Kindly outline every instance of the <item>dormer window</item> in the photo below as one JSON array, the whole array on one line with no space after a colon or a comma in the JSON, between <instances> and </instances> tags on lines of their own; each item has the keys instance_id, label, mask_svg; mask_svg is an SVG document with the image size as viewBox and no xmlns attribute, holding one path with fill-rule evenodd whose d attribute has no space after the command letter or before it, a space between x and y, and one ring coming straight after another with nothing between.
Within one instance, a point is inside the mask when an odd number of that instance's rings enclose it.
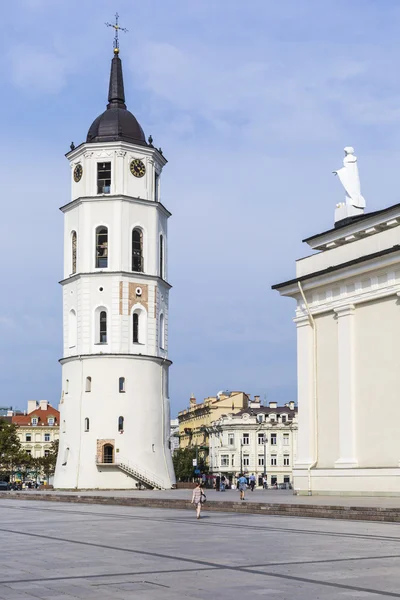
<instances>
[{"instance_id":1,"label":"dormer window","mask_svg":"<svg viewBox=\"0 0 400 600\"><path fill-rule=\"evenodd\" d=\"M111 189L111 162L102 162L97 164L97 194L109 194Z\"/></svg>"},{"instance_id":2,"label":"dormer window","mask_svg":"<svg viewBox=\"0 0 400 600\"><path fill-rule=\"evenodd\" d=\"M38 418L36 417L32 417L31 422L32 425L35 426L38 424Z\"/></svg>"},{"instance_id":3,"label":"dormer window","mask_svg":"<svg viewBox=\"0 0 400 600\"><path fill-rule=\"evenodd\" d=\"M48 425L50 426L54 426L54 423L55 421L53 417L49 418L48 419Z\"/></svg>"}]
</instances>

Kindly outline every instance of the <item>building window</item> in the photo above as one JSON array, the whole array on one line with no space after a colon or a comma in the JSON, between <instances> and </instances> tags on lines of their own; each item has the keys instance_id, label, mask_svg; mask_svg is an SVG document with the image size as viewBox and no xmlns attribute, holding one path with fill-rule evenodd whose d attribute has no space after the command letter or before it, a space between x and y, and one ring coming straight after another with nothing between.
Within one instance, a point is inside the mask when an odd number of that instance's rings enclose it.
<instances>
[{"instance_id":1,"label":"building window","mask_svg":"<svg viewBox=\"0 0 400 600\"><path fill-rule=\"evenodd\" d=\"M270 441L271 445L277 445L277 434L272 432Z\"/></svg>"},{"instance_id":2,"label":"building window","mask_svg":"<svg viewBox=\"0 0 400 600\"><path fill-rule=\"evenodd\" d=\"M124 377L120 377L119 380L119 393L124 393L125 391L125 379Z\"/></svg>"},{"instance_id":3,"label":"building window","mask_svg":"<svg viewBox=\"0 0 400 600\"><path fill-rule=\"evenodd\" d=\"M113 445L109 444L105 444L103 447L103 463L113 463L114 461L114 449Z\"/></svg>"},{"instance_id":4,"label":"building window","mask_svg":"<svg viewBox=\"0 0 400 600\"><path fill-rule=\"evenodd\" d=\"M109 194L111 186L111 162L97 163L97 194Z\"/></svg>"},{"instance_id":5,"label":"building window","mask_svg":"<svg viewBox=\"0 0 400 600\"><path fill-rule=\"evenodd\" d=\"M285 475L284 478L284 483L290 483L290 476Z\"/></svg>"},{"instance_id":6,"label":"building window","mask_svg":"<svg viewBox=\"0 0 400 600\"><path fill-rule=\"evenodd\" d=\"M68 394L69 392L69 381L70 380L66 379L65 386L65 394Z\"/></svg>"},{"instance_id":7,"label":"building window","mask_svg":"<svg viewBox=\"0 0 400 600\"><path fill-rule=\"evenodd\" d=\"M26 452L30 457L31 455L31 451L32 453L31 449L27 449Z\"/></svg>"},{"instance_id":8,"label":"building window","mask_svg":"<svg viewBox=\"0 0 400 600\"><path fill-rule=\"evenodd\" d=\"M32 437L31 434L26 434L25 436L25 440L26 442L30 442L32 441Z\"/></svg>"},{"instance_id":9,"label":"building window","mask_svg":"<svg viewBox=\"0 0 400 600\"><path fill-rule=\"evenodd\" d=\"M77 235L76 231L72 231L71 237L71 241L72 261L72 274L76 274L77 264Z\"/></svg>"},{"instance_id":10,"label":"building window","mask_svg":"<svg viewBox=\"0 0 400 600\"><path fill-rule=\"evenodd\" d=\"M38 418L34 417L31 420L31 424L34 426L36 426L38 422Z\"/></svg>"},{"instance_id":11,"label":"building window","mask_svg":"<svg viewBox=\"0 0 400 600\"><path fill-rule=\"evenodd\" d=\"M45 450L44 452L44 456L47 457L49 457L50 453L50 452L49 450Z\"/></svg>"},{"instance_id":12,"label":"building window","mask_svg":"<svg viewBox=\"0 0 400 600\"><path fill-rule=\"evenodd\" d=\"M156 171L155 173L154 182L154 197L156 202L160 201L159 200L159 175Z\"/></svg>"},{"instance_id":13,"label":"building window","mask_svg":"<svg viewBox=\"0 0 400 600\"><path fill-rule=\"evenodd\" d=\"M103 226L98 226L96 229L96 268L108 268L108 231L107 227Z\"/></svg>"},{"instance_id":14,"label":"building window","mask_svg":"<svg viewBox=\"0 0 400 600\"><path fill-rule=\"evenodd\" d=\"M281 422L284 423L287 421L287 417L286 415L282 415L281 418Z\"/></svg>"},{"instance_id":15,"label":"building window","mask_svg":"<svg viewBox=\"0 0 400 600\"><path fill-rule=\"evenodd\" d=\"M89 431L89 418L85 418L84 423L84 431L87 432Z\"/></svg>"},{"instance_id":16,"label":"building window","mask_svg":"<svg viewBox=\"0 0 400 600\"><path fill-rule=\"evenodd\" d=\"M229 466L229 455L221 455L221 467L225 466Z\"/></svg>"},{"instance_id":17,"label":"building window","mask_svg":"<svg viewBox=\"0 0 400 600\"><path fill-rule=\"evenodd\" d=\"M243 445L249 445L249 440L250 438L249 433L243 433L242 444Z\"/></svg>"},{"instance_id":18,"label":"building window","mask_svg":"<svg viewBox=\"0 0 400 600\"><path fill-rule=\"evenodd\" d=\"M235 457L234 453L233 455L232 453L231 460L231 466L234 467Z\"/></svg>"},{"instance_id":19,"label":"building window","mask_svg":"<svg viewBox=\"0 0 400 600\"><path fill-rule=\"evenodd\" d=\"M106 311L100 311L99 318L99 334L100 332L99 339L100 343L107 343L107 315Z\"/></svg>"},{"instance_id":20,"label":"building window","mask_svg":"<svg viewBox=\"0 0 400 600\"><path fill-rule=\"evenodd\" d=\"M288 446L289 444L289 435L288 433L284 433L283 436L283 445Z\"/></svg>"},{"instance_id":21,"label":"building window","mask_svg":"<svg viewBox=\"0 0 400 600\"><path fill-rule=\"evenodd\" d=\"M55 421L53 417L49 417L51 418L48 418L48 425L50 426L54 426Z\"/></svg>"},{"instance_id":22,"label":"building window","mask_svg":"<svg viewBox=\"0 0 400 600\"><path fill-rule=\"evenodd\" d=\"M243 466L249 466L249 455L244 455L243 458Z\"/></svg>"},{"instance_id":23,"label":"building window","mask_svg":"<svg viewBox=\"0 0 400 600\"><path fill-rule=\"evenodd\" d=\"M228 436L228 445L233 446L235 442L234 434L233 433L229 433Z\"/></svg>"},{"instance_id":24,"label":"building window","mask_svg":"<svg viewBox=\"0 0 400 600\"><path fill-rule=\"evenodd\" d=\"M139 314L135 312L134 314L133 312L133 343L139 343Z\"/></svg>"},{"instance_id":25,"label":"building window","mask_svg":"<svg viewBox=\"0 0 400 600\"><path fill-rule=\"evenodd\" d=\"M272 454L271 457L271 466L276 466L277 464L277 456L276 454Z\"/></svg>"},{"instance_id":26,"label":"building window","mask_svg":"<svg viewBox=\"0 0 400 600\"><path fill-rule=\"evenodd\" d=\"M72 308L69 313L68 332L68 344L69 348L73 348L76 347L77 339L77 322L76 311Z\"/></svg>"},{"instance_id":27,"label":"building window","mask_svg":"<svg viewBox=\"0 0 400 600\"><path fill-rule=\"evenodd\" d=\"M45 433L44 436L44 441L46 442L50 442L50 433Z\"/></svg>"},{"instance_id":28,"label":"building window","mask_svg":"<svg viewBox=\"0 0 400 600\"><path fill-rule=\"evenodd\" d=\"M86 382L85 391L87 392L91 392L91 385L92 381L90 376L89 376L87 377L86 378Z\"/></svg>"},{"instance_id":29,"label":"building window","mask_svg":"<svg viewBox=\"0 0 400 600\"><path fill-rule=\"evenodd\" d=\"M132 271L137 272L143 272L143 238L142 231L136 227L132 232Z\"/></svg>"},{"instance_id":30,"label":"building window","mask_svg":"<svg viewBox=\"0 0 400 600\"><path fill-rule=\"evenodd\" d=\"M258 466L259 466L263 467L264 465L264 456L262 455L258 455Z\"/></svg>"},{"instance_id":31,"label":"building window","mask_svg":"<svg viewBox=\"0 0 400 600\"><path fill-rule=\"evenodd\" d=\"M118 419L118 430L119 432L123 432L124 428L124 417L122 416L121 415Z\"/></svg>"},{"instance_id":32,"label":"building window","mask_svg":"<svg viewBox=\"0 0 400 600\"><path fill-rule=\"evenodd\" d=\"M160 235L159 242L159 275L162 280L164 277L164 248L163 235Z\"/></svg>"},{"instance_id":33,"label":"building window","mask_svg":"<svg viewBox=\"0 0 400 600\"><path fill-rule=\"evenodd\" d=\"M162 314L160 314L159 323L159 344L161 349L164 349L165 345L165 334L164 319L164 315Z\"/></svg>"},{"instance_id":34,"label":"building window","mask_svg":"<svg viewBox=\"0 0 400 600\"><path fill-rule=\"evenodd\" d=\"M283 460L283 465L286 466L290 466L290 460L289 455L284 455Z\"/></svg>"},{"instance_id":35,"label":"building window","mask_svg":"<svg viewBox=\"0 0 400 600\"><path fill-rule=\"evenodd\" d=\"M275 414L271 414L270 416L270 420L271 422L275 422L276 420L276 416Z\"/></svg>"},{"instance_id":36,"label":"building window","mask_svg":"<svg viewBox=\"0 0 400 600\"><path fill-rule=\"evenodd\" d=\"M266 434L262 433L258 433L258 445L263 445L264 443L264 435Z\"/></svg>"}]
</instances>

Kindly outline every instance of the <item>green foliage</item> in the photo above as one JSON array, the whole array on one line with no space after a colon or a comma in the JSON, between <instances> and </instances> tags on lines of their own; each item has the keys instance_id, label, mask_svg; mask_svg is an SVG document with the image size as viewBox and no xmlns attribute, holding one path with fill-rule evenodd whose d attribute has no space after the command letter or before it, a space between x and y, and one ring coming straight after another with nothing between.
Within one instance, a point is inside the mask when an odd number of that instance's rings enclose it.
<instances>
[{"instance_id":1,"label":"green foliage","mask_svg":"<svg viewBox=\"0 0 400 600\"><path fill-rule=\"evenodd\" d=\"M173 463L176 477L178 481L190 481L195 476L194 471L196 467L193 466L193 461L196 457L196 447L187 447L185 448L178 448L173 455ZM198 448L198 469L202 472L208 471L208 467L206 466L204 453Z\"/></svg>"},{"instance_id":2,"label":"green foliage","mask_svg":"<svg viewBox=\"0 0 400 600\"><path fill-rule=\"evenodd\" d=\"M5 476L9 478L13 472L14 466L21 452L21 446L19 438L17 434L17 427L15 424L9 423L2 419L0 419L0 471L1 469L0 477L4 478Z\"/></svg>"},{"instance_id":3,"label":"green foliage","mask_svg":"<svg viewBox=\"0 0 400 600\"><path fill-rule=\"evenodd\" d=\"M40 460L40 465L42 470L46 477L47 481L48 481L55 471L56 464L59 444L58 440L52 441L52 446L48 456L42 457Z\"/></svg>"}]
</instances>

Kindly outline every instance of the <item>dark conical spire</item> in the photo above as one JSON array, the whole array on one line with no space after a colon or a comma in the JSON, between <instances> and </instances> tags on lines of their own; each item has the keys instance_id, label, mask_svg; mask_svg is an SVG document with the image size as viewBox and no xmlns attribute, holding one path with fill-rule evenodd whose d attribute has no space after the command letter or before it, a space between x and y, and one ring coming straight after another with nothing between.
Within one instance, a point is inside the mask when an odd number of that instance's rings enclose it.
<instances>
[{"instance_id":1,"label":"dark conical spire","mask_svg":"<svg viewBox=\"0 0 400 600\"><path fill-rule=\"evenodd\" d=\"M124 89L122 66L122 63L117 53L115 53L111 63L110 79L109 84L108 102L107 109L114 108L121 108L126 109Z\"/></svg>"}]
</instances>

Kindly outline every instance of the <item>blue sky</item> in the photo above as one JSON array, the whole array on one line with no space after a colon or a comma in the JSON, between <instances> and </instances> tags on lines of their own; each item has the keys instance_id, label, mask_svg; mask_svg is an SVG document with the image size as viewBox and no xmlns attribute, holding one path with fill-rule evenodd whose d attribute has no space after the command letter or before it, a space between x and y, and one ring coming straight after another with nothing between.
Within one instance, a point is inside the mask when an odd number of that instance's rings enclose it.
<instances>
[{"instance_id":1,"label":"blue sky","mask_svg":"<svg viewBox=\"0 0 400 600\"><path fill-rule=\"evenodd\" d=\"M130 30L120 36L127 105L169 160L163 175L163 202L172 212L169 234L169 274L172 285L170 325L171 397L173 414L185 407L192 391L199 400L222 389L240 390L281 402L296 399L296 349L293 302L270 290L271 285L294 276L294 260L308 253L300 239L332 227L335 203L343 200L343 192L331 171L341 166L344 145L354 145L359 161L362 192L371 211L399 202L400 94L399 56L400 4L395 0L286 0L283 4L270 0L203 0L199 2L187 0L84 0L17 0L0 8L1 143L2 291L0 298L0 405L25 408L28 398L47 399L56 406L60 398L61 314L62 240L63 218L58 208L69 200L69 167L64 155L71 141L82 142L93 119L105 109L113 32L104 26L118 9L121 24Z\"/></svg>"}]
</instances>

